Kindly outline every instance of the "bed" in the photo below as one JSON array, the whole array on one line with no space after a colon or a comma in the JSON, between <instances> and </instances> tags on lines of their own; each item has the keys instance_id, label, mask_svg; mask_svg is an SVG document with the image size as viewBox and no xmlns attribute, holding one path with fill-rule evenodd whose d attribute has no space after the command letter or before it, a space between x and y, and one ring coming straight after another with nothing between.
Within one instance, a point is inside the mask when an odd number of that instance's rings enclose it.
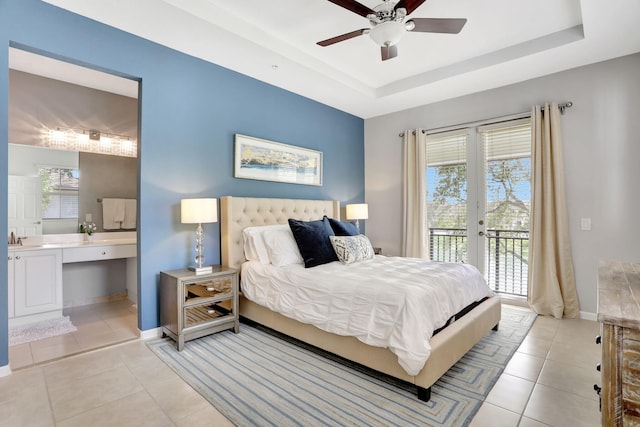
<instances>
[{"instance_id":1,"label":"bed","mask_svg":"<svg viewBox=\"0 0 640 427\"><path fill-rule=\"evenodd\" d=\"M303 323L269 309L250 300L241 293L240 300L240 315L247 319L367 367L415 385L419 400L430 400L431 386L491 329L497 329L501 312L499 296L491 296L485 299L432 337L429 341L430 353L424 365L416 374L411 375L398 362L398 355L386 348L368 345L355 337L326 332L308 323ZM340 219L339 201L288 199L252 198L226 196L221 198L221 257L224 265L240 268L245 263L243 230L248 227L278 224L287 224L289 217L309 222L325 217Z\"/></svg>"}]
</instances>

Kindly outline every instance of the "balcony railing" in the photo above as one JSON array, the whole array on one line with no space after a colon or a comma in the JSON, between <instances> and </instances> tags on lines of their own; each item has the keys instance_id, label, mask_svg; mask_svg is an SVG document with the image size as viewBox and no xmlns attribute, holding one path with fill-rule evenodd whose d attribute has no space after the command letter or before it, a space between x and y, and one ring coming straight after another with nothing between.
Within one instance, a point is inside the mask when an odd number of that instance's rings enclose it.
<instances>
[{"instance_id":1,"label":"balcony railing","mask_svg":"<svg viewBox=\"0 0 640 427\"><path fill-rule=\"evenodd\" d=\"M506 230L488 229L485 233L486 242L485 251L485 278L488 284L497 292L523 296L527 296L528 255L529 243L529 232L520 230ZM429 228L429 249L432 260L448 262L467 262L467 246L468 238L466 229L448 228Z\"/></svg>"}]
</instances>

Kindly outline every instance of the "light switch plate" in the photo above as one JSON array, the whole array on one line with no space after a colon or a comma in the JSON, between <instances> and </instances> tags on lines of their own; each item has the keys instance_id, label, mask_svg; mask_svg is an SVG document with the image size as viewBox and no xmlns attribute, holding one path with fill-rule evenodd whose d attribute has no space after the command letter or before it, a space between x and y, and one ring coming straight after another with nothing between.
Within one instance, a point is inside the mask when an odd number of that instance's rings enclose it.
<instances>
[{"instance_id":1,"label":"light switch plate","mask_svg":"<svg viewBox=\"0 0 640 427\"><path fill-rule=\"evenodd\" d=\"M581 230L588 231L592 230L591 229L591 218L582 218L581 221Z\"/></svg>"},{"instance_id":2,"label":"light switch plate","mask_svg":"<svg viewBox=\"0 0 640 427\"><path fill-rule=\"evenodd\" d=\"M91 213L87 213L86 215L85 213L85 222L90 222L88 223L92 222L92 215Z\"/></svg>"}]
</instances>

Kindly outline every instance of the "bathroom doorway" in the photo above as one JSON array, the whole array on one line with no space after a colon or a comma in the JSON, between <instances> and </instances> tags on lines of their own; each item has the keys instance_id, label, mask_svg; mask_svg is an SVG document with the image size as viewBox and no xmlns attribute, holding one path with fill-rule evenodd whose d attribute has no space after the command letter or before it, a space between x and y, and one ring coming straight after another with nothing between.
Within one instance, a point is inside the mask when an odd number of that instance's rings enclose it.
<instances>
[{"instance_id":1,"label":"bathroom doorway","mask_svg":"<svg viewBox=\"0 0 640 427\"><path fill-rule=\"evenodd\" d=\"M9 363L13 370L137 338L139 334L137 307L138 277L136 212L133 226L123 229L103 228L101 198L119 198L136 201L139 178L139 118L138 81L95 70L17 48L9 48L9 174L40 179L42 195L33 200L42 201L40 234L27 236L28 247L18 248L25 254L40 249L36 243L58 241L68 246L87 236L79 233L79 224L96 226L96 237L108 247L112 241L125 242L128 250L125 254L102 260L60 257L61 315L46 320L46 324L56 329L59 318L69 318L72 328L61 327L55 336L39 335L39 339L9 346ZM17 329L23 326L17 317L15 307L9 307L9 324ZM10 265L9 304L15 304L15 288L12 295L11 276L17 271ZM9 263L14 254L10 247ZM12 216L9 212L9 231Z\"/></svg>"}]
</instances>

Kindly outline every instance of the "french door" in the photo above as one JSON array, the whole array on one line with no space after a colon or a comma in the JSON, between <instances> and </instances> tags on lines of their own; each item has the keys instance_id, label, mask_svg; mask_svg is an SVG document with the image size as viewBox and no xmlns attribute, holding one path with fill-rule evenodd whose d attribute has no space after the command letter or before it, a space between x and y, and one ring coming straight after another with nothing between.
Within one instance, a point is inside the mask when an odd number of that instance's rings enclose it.
<instances>
[{"instance_id":1,"label":"french door","mask_svg":"<svg viewBox=\"0 0 640 427\"><path fill-rule=\"evenodd\" d=\"M429 253L432 260L451 262L465 262L476 266L483 274L491 287L499 292L517 295L526 295L527 289L529 217L531 189L530 184L531 158L530 154L531 140L530 119L526 118L432 134L427 136L427 213Z\"/></svg>"}]
</instances>

